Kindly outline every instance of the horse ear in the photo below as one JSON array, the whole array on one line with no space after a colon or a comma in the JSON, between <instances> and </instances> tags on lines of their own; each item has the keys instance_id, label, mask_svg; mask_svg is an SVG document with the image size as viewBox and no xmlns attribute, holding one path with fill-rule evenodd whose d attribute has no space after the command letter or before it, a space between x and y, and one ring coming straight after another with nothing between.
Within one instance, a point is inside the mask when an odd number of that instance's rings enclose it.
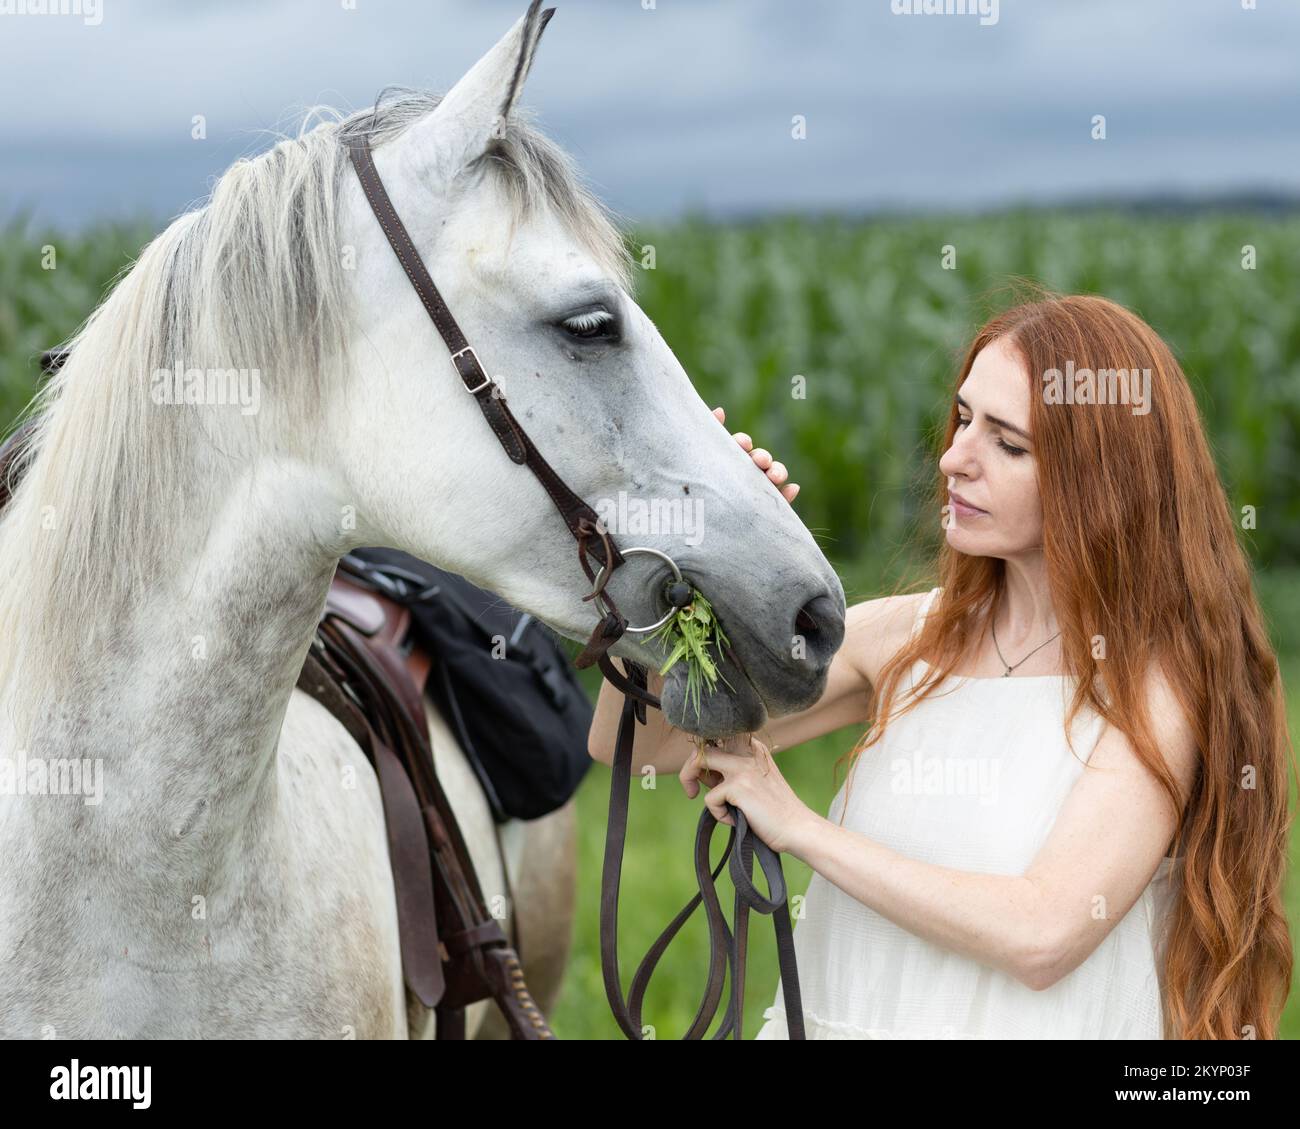
<instances>
[{"instance_id":1,"label":"horse ear","mask_svg":"<svg viewBox=\"0 0 1300 1129\"><path fill-rule=\"evenodd\" d=\"M430 116L410 129L401 140L417 161L435 167L440 177L449 179L484 153L503 133L532 65L538 42L555 9L540 10L541 0L532 0L526 13L508 31L448 92Z\"/></svg>"}]
</instances>

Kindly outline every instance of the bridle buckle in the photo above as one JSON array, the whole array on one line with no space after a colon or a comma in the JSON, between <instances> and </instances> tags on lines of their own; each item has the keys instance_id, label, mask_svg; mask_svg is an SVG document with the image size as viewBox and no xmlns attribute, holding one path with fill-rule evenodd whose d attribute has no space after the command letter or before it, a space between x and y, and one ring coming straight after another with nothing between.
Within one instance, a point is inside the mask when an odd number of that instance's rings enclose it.
<instances>
[{"instance_id":1,"label":"bridle buckle","mask_svg":"<svg viewBox=\"0 0 1300 1129\"><path fill-rule=\"evenodd\" d=\"M475 351L472 346L468 345L452 355L453 364L456 365L459 358L466 354L472 356L474 367L484 374L483 382L473 388L464 385L466 391L472 395L493 383L483 367Z\"/></svg>"}]
</instances>

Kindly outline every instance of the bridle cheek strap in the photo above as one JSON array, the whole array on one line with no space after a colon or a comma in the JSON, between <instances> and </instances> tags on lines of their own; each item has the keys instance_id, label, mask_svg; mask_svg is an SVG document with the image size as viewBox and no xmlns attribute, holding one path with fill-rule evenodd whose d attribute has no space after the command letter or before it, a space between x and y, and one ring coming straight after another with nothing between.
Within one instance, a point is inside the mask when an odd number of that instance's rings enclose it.
<instances>
[{"instance_id":1,"label":"bridle cheek strap","mask_svg":"<svg viewBox=\"0 0 1300 1129\"><path fill-rule=\"evenodd\" d=\"M587 560L588 554L606 567L599 583L585 601L600 597L610 609L596 627L574 664L581 669L599 661L626 630L627 621L604 588L613 570L626 562L593 509L569 488L546 461L511 412L499 385L486 374L475 352L449 310L413 244L388 195L376 168L366 134L348 140L349 156L364 193L401 266L446 345L467 392L473 396L511 461L529 467L547 492L577 542L579 562L589 580L595 581L596 573Z\"/></svg>"}]
</instances>

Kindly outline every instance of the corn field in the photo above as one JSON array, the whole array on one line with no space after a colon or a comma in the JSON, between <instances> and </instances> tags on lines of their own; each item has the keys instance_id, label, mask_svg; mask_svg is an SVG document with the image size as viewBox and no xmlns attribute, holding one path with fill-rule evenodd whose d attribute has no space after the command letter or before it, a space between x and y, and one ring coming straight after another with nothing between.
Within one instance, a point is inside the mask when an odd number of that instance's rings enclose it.
<instances>
[{"instance_id":1,"label":"corn field","mask_svg":"<svg viewBox=\"0 0 1300 1129\"><path fill-rule=\"evenodd\" d=\"M1198 397L1232 506L1255 506L1258 527L1242 537L1257 566L1300 565L1300 305L1292 283L1300 256L1300 216L1220 215L1157 217L1108 212L1017 211L991 216L862 219L788 217L747 224L714 224L692 219L632 233L629 242L641 264L637 297L711 405L725 405L730 430L746 430L785 463L803 488L796 506L836 566L848 568L868 555L879 561L913 543L935 474L934 430L945 418L955 370L967 341L985 315L1007 300L1007 280L1025 276L1060 291L1101 293L1135 310L1169 341ZM151 234L144 226L103 226L72 237L36 232L19 220L0 232L0 423L7 424L34 390L36 355L72 333ZM1242 267L1246 247L1254 248L1254 270Z\"/></svg>"}]
</instances>

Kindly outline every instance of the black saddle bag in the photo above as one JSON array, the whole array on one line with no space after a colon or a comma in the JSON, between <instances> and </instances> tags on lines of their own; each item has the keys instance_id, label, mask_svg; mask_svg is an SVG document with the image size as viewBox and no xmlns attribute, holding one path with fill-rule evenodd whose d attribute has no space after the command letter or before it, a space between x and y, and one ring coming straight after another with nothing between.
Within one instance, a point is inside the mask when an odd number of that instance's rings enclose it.
<instances>
[{"instance_id":1,"label":"black saddle bag","mask_svg":"<svg viewBox=\"0 0 1300 1129\"><path fill-rule=\"evenodd\" d=\"M426 690L459 741L488 798L496 821L535 819L555 810L571 799L592 761L586 747L594 709L557 638L544 624L460 576L396 550L367 548L345 556L340 568L411 608L413 644L425 650L432 661Z\"/></svg>"}]
</instances>

